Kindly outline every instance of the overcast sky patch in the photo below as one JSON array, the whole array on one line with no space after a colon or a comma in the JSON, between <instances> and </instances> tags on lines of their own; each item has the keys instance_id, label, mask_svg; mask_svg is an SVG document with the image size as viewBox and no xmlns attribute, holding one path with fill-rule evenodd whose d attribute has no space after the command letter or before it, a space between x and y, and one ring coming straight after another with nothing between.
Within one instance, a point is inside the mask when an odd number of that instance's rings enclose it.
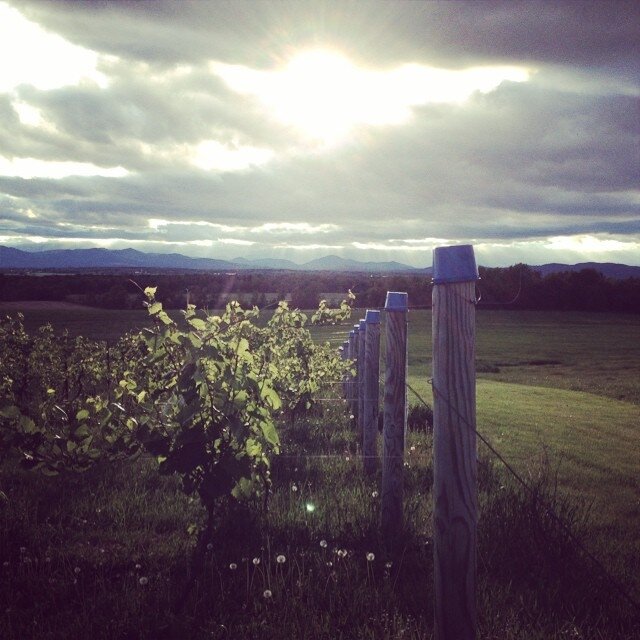
<instances>
[{"instance_id":1,"label":"overcast sky patch","mask_svg":"<svg viewBox=\"0 0 640 640\"><path fill-rule=\"evenodd\" d=\"M20 247L67 247L108 246L221 258L292 257L301 262L330 253L365 260L392 259L418 266L429 266L434 245L474 242L483 265L600 260L640 264L640 119L639 114L640 4L631 1L487 2L222 2L176 2L94 3L0 0L0 55L11 62L0 67L0 242Z\"/></svg>"}]
</instances>

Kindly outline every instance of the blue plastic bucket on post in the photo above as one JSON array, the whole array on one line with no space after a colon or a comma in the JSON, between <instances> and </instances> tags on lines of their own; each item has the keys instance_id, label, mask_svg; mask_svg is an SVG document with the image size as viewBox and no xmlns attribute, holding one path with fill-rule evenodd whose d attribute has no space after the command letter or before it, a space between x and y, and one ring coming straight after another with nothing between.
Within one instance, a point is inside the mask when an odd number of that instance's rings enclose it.
<instances>
[{"instance_id":1,"label":"blue plastic bucket on post","mask_svg":"<svg viewBox=\"0 0 640 640\"><path fill-rule=\"evenodd\" d=\"M472 245L457 245L459 246L439 247L435 248L433 254L433 275L432 280L434 284L453 283L475 281L479 279L479 275L475 259L474 251Z\"/></svg>"}]
</instances>

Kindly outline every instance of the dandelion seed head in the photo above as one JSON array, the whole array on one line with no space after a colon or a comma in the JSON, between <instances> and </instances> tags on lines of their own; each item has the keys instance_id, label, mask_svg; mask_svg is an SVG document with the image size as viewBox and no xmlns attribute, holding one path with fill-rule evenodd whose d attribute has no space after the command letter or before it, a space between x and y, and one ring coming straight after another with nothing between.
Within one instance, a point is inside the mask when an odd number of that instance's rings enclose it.
<instances>
[{"instance_id":1,"label":"dandelion seed head","mask_svg":"<svg viewBox=\"0 0 640 640\"><path fill-rule=\"evenodd\" d=\"M311 503L307 503L306 506L306 511L310 513L315 511L315 505Z\"/></svg>"},{"instance_id":2,"label":"dandelion seed head","mask_svg":"<svg viewBox=\"0 0 640 640\"><path fill-rule=\"evenodd\" d=\"M286 562L286 557L282 554L281 554L276 557L276 561L278 564L282 564Z\"/></svg>"},{"instance_id":3,"label":"dandelion seed head","mask_svg":"<svg viewBox=\"0 0 640 640\"><path fill-rule=\"evenodd\" d=\"M260 558L256 557L254 557L252 561L255 566L259 565L260 563Z\"/></svg>"},{"instance_id":4,"label":"dandelion seed head","mask_svg":"<svg viewBox=\"0 0 640 640\"><path fill-rule=\"evenodd\" d=\"M233 571L237 569L237 564L235 563L230 563L229 565L229 569Z\"/></svg>"},{"instance_id":5,"label":"dandelion seed head","mask_svg":"<svg viewBox=\"0 0 640 640\"><path fill-rule=\"evenodd\" d=\"M74 573L77 574L79 574L81 571L80 567L76 566L74 569Z\"/></svg>"},{"instance_id":6,"label":"dandelion seed head","mask_svg":"<svg viewBox=\"0 0 640 640\"><path fill-rule=\"evenodd\" d=\"M138 562L135 566L136 571L137 570L140 570L142 568L140 564Z\"/></svg>"},{"instance_id":7,"label":"dandelion seed head","mask_svg":"<svg viewBox=\"0 0 640 640\"><path fill-rule=\"evenodd\" d=\"M390 561L386 562L385 565L386 569L390 569L391 568L393 563Z\"/></svg>"},{"instance_id":8,"label":"dandelion seed head","mask_svg":"<svg viewBox=\"0 0 640 640\"><path fill-rule=\"evenodd\" d=\"M272 598L272 591L268 589L266 589L263 593L263 597L266 599L268 599Z\"/></svg>"},{"instance_id":9,"label":"dandelion seed head","mask_svg":"<svg viewBox=\"0 0 640 640\"><path fill-rule=\"evenodd\" d=\"M327 548L327 541L323 539L323 540L319 541L321 542L319 543L321 548Z\"/></svg>"},{"instance_id":10,"label":"dandelion seed head","mask_svg":"<svg viewBox=\"0 0 640 640\"><path fill-rule=\"evenodd\" d=\"M149 580L147 577L143 576L139 578L139 583L141 586L145 586L148 585Z\"/></svg>"},{"instance_id":11,"label":"dandelion seed head","mask_svg":"<svg viewBox=\"0 0 640 640\"><path fill-rule=\"evenodd\" d=\"M292 485L291 490L293 492L297 492L298 490L298 489L297 485L293 484L295 485Z\"/></svg>"},{"instance_id":12,"label":"dandelion seed head","mask_svg":"<svg viewBox=\"0 0 640 640\"><path fill-rule=\"evenodd\" d=\"M373 491L371 495L372 495L372 498L377 498L379 494L378 491Z\"/></svg>"},{"instance_id":13,"label":"dandelion seed head","mask_svg":"<svg viewBox=\"0 0 640 640\"><path fill-rule=\"evenodd\" d=\"M206 547L208 551L211 551L213 548L213 543L209 542L211 543L208 543Z\"/></svg>"},{"instance_id":14,"label":"dandelion seed head","mask_svg":"<svg viewBox=\"0 0 640 640\"><path fill-rule=\"evenodd\" d=\"M375 554L371 552L369 552L366 554L366 558L368 562L371 562L375 560Z\"/></svg>"}]
</instances>

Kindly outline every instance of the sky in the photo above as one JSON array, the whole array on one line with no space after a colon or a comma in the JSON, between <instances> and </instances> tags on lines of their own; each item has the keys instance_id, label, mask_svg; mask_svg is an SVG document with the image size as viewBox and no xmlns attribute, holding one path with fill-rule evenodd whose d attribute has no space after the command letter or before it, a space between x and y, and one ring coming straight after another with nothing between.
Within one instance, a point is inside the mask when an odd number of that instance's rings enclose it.
<instances>
[{"instance_id":1,"label":"sky","mask_svg":"<svg viewBox=\"0 0 640 640\"><path fill-rule=\"evenodd\" d=\"M487 266L595 261L640 264L640 2L489 1L308 2L170 1L0 1L0 244L29 250L100 247L228 259L277 257L300 263L326 255L429 267L434 246L474 244L478 263Z\"/></svg>"}]
</instances>

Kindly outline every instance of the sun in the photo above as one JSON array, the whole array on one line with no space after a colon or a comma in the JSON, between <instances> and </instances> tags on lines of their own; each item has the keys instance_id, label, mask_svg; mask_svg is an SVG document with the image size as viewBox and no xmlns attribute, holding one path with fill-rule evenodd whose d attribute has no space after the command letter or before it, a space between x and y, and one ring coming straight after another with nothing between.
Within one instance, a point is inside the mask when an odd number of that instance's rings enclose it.
<instances>
[{"instance_id":1,"label":"sun","mask_svg":"<svg viewBox=\"0 0 640 640\"><path fill-rule=\"evenodd\" d=\"M306 141L324 146L333 146L344 141L360 126L400 125L411 119L414 106L438 102L463 103L476 91L485 93L492 90L505 80L522 81L528 79L529 70L515 67L492 66L455 70L440 69L415 63L408 63L392 69L362 68L338 51L327 49L312 49L298 52L277 69L259 70L239 65L212 63L211 70L225 81L232 90L256 97L276 120L292 128Z\"/></svg>"},{"instance_id":2,"label":"sun","mask_svg":"<svg viewBox=\"0 0 640 640\"><path fill-rule=\"evenodd\" d=\"M261 71L233 65L216 65L215 70L233 90L256 96L268 109L274 118L284 124L293 128L304 138L327 145L332 145L345 138L352 129L359 124L378 124L396 121L404 116L396 109L391 112L389 103L383 100L375 73L360 68L339 52L323 49L301 51L280 68L272 71Z\"/></svg>"},{"instance_id":3,"label":"sun","mask_svg":"<svg viewBox=\"0 0 640 640\"><path fill-rule=\"evenodd\" d=\"M358 125L377 125L398 123L406 117L405 110L384 97L378 74L358 67L340 53L326 50L313 50L300 53L279 73L264 101L271 106L275 116L283 122L292 125L309 138L330 145L342 140Z\"/></svg>"}]
</instances>

